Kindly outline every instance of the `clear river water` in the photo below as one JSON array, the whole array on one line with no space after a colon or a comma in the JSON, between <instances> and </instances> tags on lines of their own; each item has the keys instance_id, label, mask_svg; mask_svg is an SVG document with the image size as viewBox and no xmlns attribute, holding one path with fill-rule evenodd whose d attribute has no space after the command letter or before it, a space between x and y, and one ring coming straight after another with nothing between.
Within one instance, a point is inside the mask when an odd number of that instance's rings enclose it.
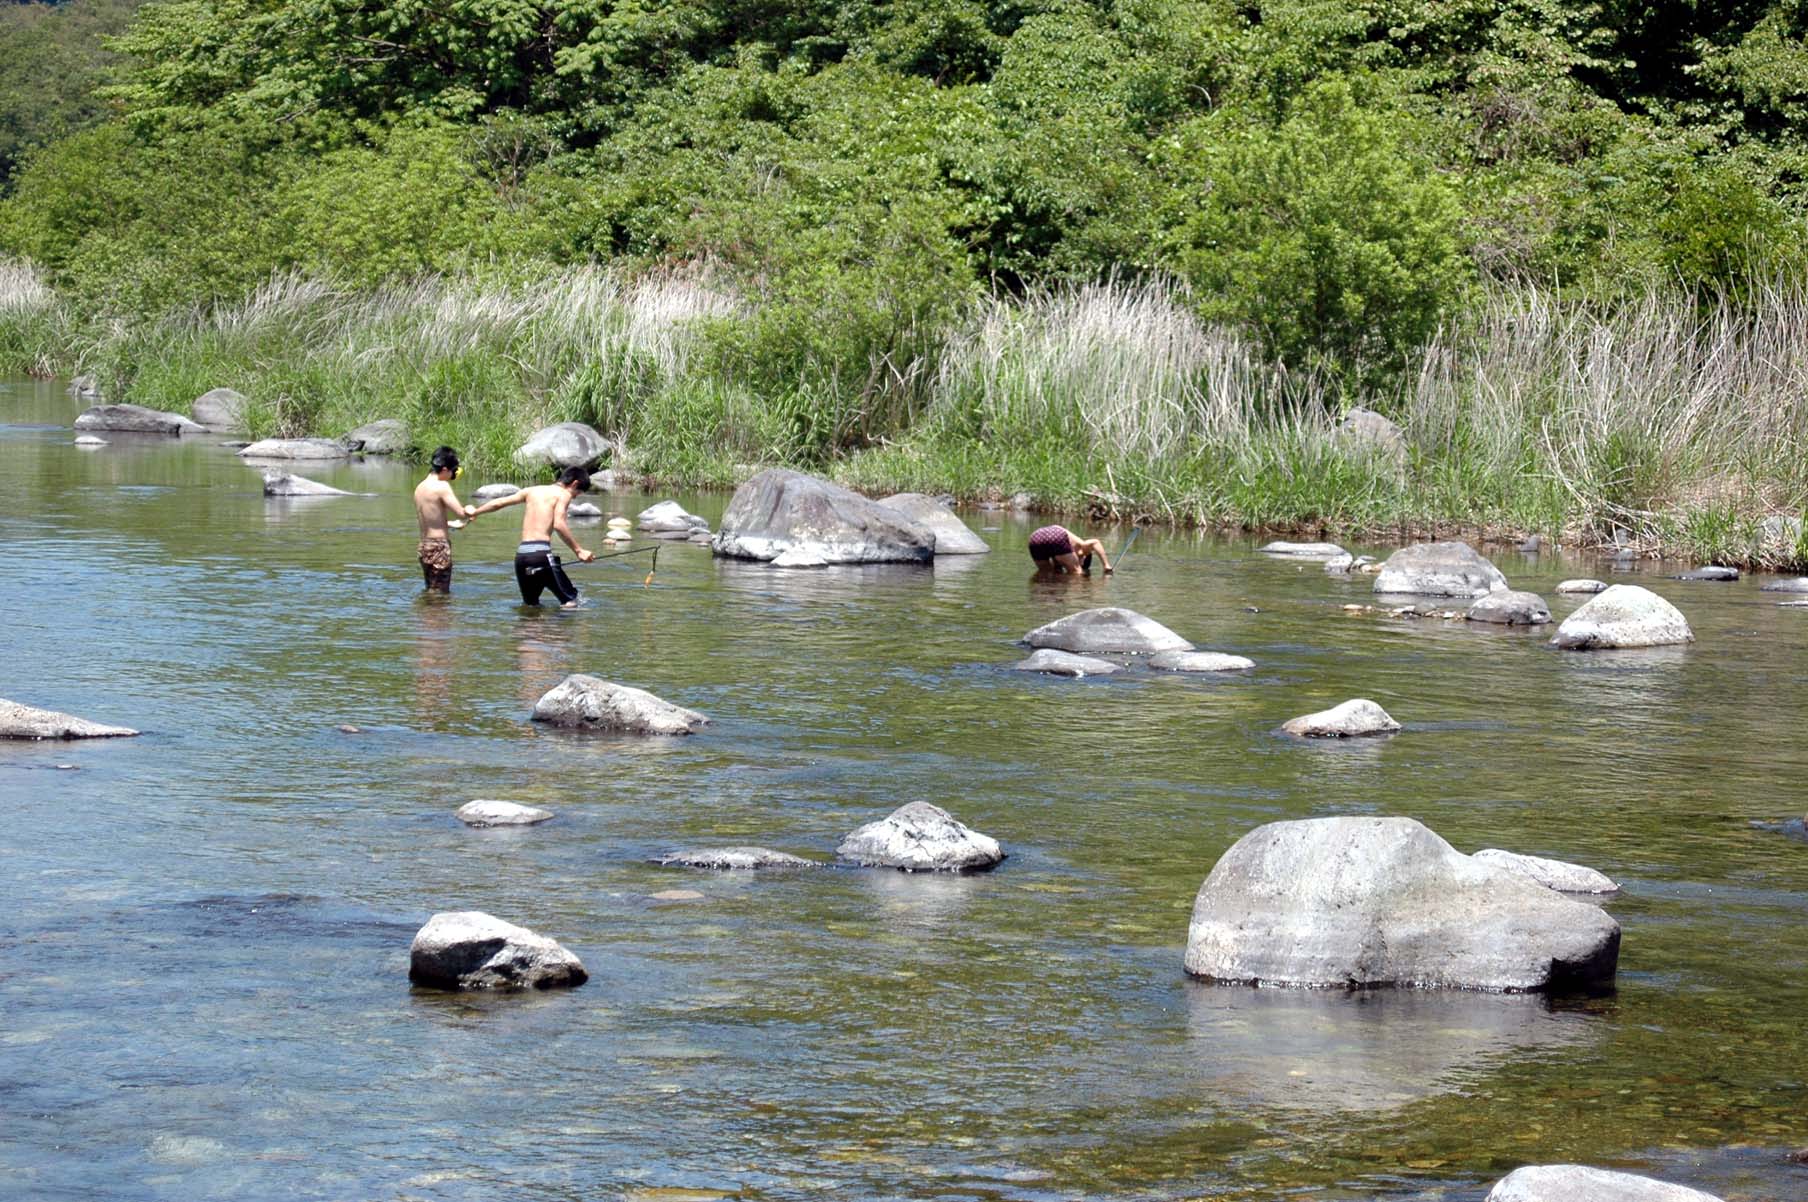
<instances>
[{"instance_id":1,"label":"clear river water","mask_svg":"<svg viewBox=\"0 0 1808 1202\"><path fill-rule=\"evenodd\" d=\"M0 1194L15 1199L1020 1199L1474 1199L1517 1164L1577 1161L1650 1173L1742 1201L1808 1199L1808 992L1808 856L1802 717L1808 710L1808 610L1779 608L1756 582L1686 583L1636 569L1690 617L1698 642L1653 653L1557 653L1541 633L1345 613L1372 582L1257 556L1250 539L1145 531L1114 578L1032 580L1022 517L965 512L996 552L920 566L781 571L671 545L645 588L645 556L573 569L587 604L574 614L521 608L511 576L518 510L459 533L453 596L422 597L405 466L370 462L302 472L367 496L266 501L257 474L212 438L129 438L78 450L60 383L0 382L0 697L142 728L141 739L0 745ZM1491 845L1586 863L1618 879L1624 939L1616 994L1587 1001L1441 993L1260 991L1192 982L1180 965L1191 899L1221 852L1256 824L1338 814L1410 814L1467 852ZM709 875L648 863L670 849L751 842L827 860L844 833L911 800L931 800L1004 844L1010 858L991 874L941 878L867 869ZM483 909L561 940L593 974L575 991L473 997L410 988L408 942L432 912ZM1103 603L1144 611L1204 647L1252 656L1253 674L1066 680L1009 672L1026 630ZM693 738L629 740L562 735L526 721L534 699L574 670L634 684L713 717ZM1307 744L1274 733L1281 720L1357 695L1379 700L1407 729L1383 741ZM1506 553L1496 562L1564 615L1557 580L1609 570L1596 560ZM558 815L528 830L467 830L452 811L474 797L529 801ZM611 494L604 509L632 516L657 496ZM676 496L714 523L726 496Z\"/></svg>"}]
</instances>

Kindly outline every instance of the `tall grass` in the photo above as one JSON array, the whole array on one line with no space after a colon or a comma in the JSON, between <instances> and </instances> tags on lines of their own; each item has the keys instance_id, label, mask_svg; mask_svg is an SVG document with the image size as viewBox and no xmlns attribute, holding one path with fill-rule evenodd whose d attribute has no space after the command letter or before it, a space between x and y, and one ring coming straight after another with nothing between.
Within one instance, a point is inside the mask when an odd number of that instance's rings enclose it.
<instances>
[{"instance_id":1,"label":"tall grass","mask_svg":"<svg viewBox=\"0 0 1808 1202\"><path fill-rule=\"evenodd\" d=\"M70 342L67 311L40 271L30 263L0 258L0 369L43 377L55 374L64 361L64 351Z\"/></svg>"}]
</instances>

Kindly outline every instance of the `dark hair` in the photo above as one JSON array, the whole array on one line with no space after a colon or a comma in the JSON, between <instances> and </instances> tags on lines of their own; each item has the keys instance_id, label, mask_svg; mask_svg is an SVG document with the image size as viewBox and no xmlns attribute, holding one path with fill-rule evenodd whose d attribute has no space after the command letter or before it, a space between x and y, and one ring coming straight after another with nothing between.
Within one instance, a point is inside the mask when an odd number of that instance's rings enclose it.
<instances>
[{"instance_id":1,"label":"dark hair","mask_svg":"<svg viewBox=\"0 0 1808 1202\"><path fill-rule=\"evenodd\" d=\"M442 445L433 452L430 461L431 466L434 471L456 471L460 462L457 452L451 447Z\"/></svg>"},{"instance_id":2,"label":"dark hair","mask_svg":"<svg viewBox=\"0 0 1808 1202\"><path fill-rule=\"evenodd\" d=\"M589 473L582 467L572 466L562 470L557 477L557 481L560 485L575 483L577 487L577 491L581 493L590 491L591 479Z\"/></svg>"}]
</instances>

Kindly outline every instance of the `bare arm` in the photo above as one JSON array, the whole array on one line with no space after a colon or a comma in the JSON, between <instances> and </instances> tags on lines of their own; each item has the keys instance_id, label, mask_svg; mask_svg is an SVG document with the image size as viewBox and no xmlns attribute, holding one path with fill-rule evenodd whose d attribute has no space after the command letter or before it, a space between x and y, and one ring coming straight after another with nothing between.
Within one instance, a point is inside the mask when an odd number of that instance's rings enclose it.
<instances>
[{"instance_id":1,"label":"bare arm","mask_svg":"<svg viewBox=\"0 0 1808 1202\"><path fill-rule=\"evenodd\" d=\"M1070 535L1070 539L1075 549L1075 553L1080 555L1095 554L1100 558L1104 573L1113 573L1114 569L1110 563L1103 542L1097 539L1080 539Z\"/></svg>"},{"instance_id":2,"label":"bare arm","mask_svg":"<svg viewBox=\"0 0 1808 1202\"><path fill-rule=\"evenodd\" d=\"M567 520L567 511L570 500L568 496L556 504L553 515L553 529L573 551L581 562L589 562L595 559L594 553L580 547L571 532Z\"/></svg>"},{"instance_id":3,"label":"bare arm","mask_svg":"<svg viewBox=\"0 0 1808 1202\"><path fill-rule=\"evenodd\" d=\"M440 499L449 518L469 517L476 511L462 504L457 497L449 481L442 484Z\"/></svg>"},{"instance_id":4,"label":"bare arm","mask_svg":"<svg viewBox=\"0 0 1808 1202\"><path fill-rule=\"evenodd\" d=\"M467 516L474 518L512 505L524 503L528 499L525 489L511 495L493 500L469 511Z\"/></svg>"}]
</instances>

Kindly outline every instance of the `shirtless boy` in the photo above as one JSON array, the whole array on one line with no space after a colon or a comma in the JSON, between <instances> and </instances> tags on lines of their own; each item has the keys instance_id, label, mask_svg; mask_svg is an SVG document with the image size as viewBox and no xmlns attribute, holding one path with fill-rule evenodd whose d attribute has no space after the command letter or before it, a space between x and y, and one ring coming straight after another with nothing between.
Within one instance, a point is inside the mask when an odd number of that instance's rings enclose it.
<instances>
[{"instance_id":1,"label":"shirtless boy","mask_svg":"<svg viewBox=\"0 0 1808 1202\"><path fill-rule=\"evenodd\" d=\"M527 505L515 561L515 575L525 604L538 606L542 592L549 587L560 600L562 609L574 609L578 603L578 591L563 571L560 558L551 553L551 536L555 531L583 563L594 560L594 553L578 546L567 523L567 510L574 497L589 490L589 474L581 468L571 467L561 471L555 484L531 486L514 494L488 502L469 513L473 518L515 504Z\"/></svg>"},{"instance_id":2,"label":"shirtless boy","mask_svg":"<svg viewBox=\"0 0 1808 1202\"><path fill-rule=\"evenodd\" d=\"M452 559L449 538L449 521L472 514L474 510L461 504L450 485L459 473L459 457L451 447L441 446L432 453L430 474L414 489L413 497L418 516L420 537L418 553L427 591L449 593L452 573Z\"/></svg>"}]
</instances>

